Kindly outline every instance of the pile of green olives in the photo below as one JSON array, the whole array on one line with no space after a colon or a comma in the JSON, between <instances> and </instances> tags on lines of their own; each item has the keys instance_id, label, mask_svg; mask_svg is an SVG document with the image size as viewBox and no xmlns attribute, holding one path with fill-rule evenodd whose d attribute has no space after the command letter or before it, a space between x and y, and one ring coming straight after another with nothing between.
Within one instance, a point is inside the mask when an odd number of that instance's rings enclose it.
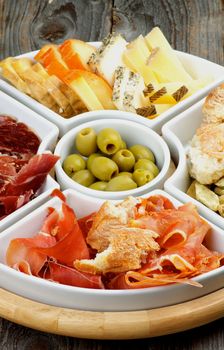
<instances>
[{"instance_id":1,"label":"pile of green olives","mask_svg":"<svg viewBox=\"0 0 224 350\"><path fill-rule=\"evenodd\" d=\"M79 153L70 154L65 159L63 163L63 168L67 175L80 184L95 190L106 191L121 191L130 190L144 185L153 179L158 175L159 170L156 164L154 155L148 147L138 144L128 147L117 130L110 128L105 128L97 133L93 128L83 128L76 136L74 146Z\"/></svg>"}]
</instances>

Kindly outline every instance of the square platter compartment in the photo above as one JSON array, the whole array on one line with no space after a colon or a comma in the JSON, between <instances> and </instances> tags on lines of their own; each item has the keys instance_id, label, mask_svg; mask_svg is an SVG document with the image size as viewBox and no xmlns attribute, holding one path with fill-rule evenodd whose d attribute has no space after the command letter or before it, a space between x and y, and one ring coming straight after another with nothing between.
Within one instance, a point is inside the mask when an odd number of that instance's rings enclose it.
<instances>
[{"instance_id":1,"label":"square platter compartment","mask_svg":"<svg viewBox=\"0 0 224 350\"><path fill-rule=\"evenodd\" d=\"M94 311L123 311L146 310L181 303L185 301L191 300L210 293L224 287L224 282L223 277L224 267L220 267L216 269L193 278L192 280L203 285L201 288L187 284L174 284L156 287L128 290L87 289L55 283L33 276L22 273L13 269L5 264L5 254L10 241L14 238L26 238L31 237L39 231L48 212L47 208L52 207L58 209L61 207L61 201L57 198L53 198L2 233L0 237L1 252L0 253L0 287L5 289L11 292L35 301L54 306L75 309ZM83 194L70 190L66 190L64 194L70 207L74 209L78 218L89 214L98 209L104 201L101 199L92 198ZM224 237L221 229L211 223L211 230L206 236L206 245L209 249L224 252ZM162 195L166 197L177 207L182 204L164 191L156 190L143 196L146 197L153 195Z\"/></svg>"},{"instance_id":2,"label":"square platter compartment","mask_svg":"<svg viewBox=\"0 0 224 350\"><path fill-rule=\"evenodd\" d=\"M7 115L15 118L19 121L27 125L40 139L40 144L38 149L38 153L40 154L46 151L53 151L56 144L59 132L58 128L50 122L22 104L17 101L11 97L0 91L0 115ZM43 203L52 191L55 188L59 188L59 186L53 178L49 174L46 180L39 190L38 194L35 198L0 221L0 233L5 229L25 216L31 211Z\"/></svg>"},{"instance_id":3,"label":"square platter compartment","mask_svg":"<svg viewBox=\"0 0 224 350\"><path fill-rule=\"evenodd\" d=\"M205 72L209 72L209 74L212 78L212 82L203 88L194 93L193 95L178 103L157 117L151 120L135 114L133 113L120 111L115 117L135 121L145 125L160 133L163 125L168 121L208 94L212 89L220 84L224 79L224 67L196 56L182 52L176 51L179 58L185 68L192 76L195 79L203 78L205 76ZM60 132L60 136L62 136L72 128L83 123L84 122L91 121L95 112L88 112L77 115L67 119L63 118L58 114L46 107L29 96L21 92L3 79L0 78L0 89L15 98L58 126ZM108 110L99 111L99 118L111 118L113 112ZM38 51L36 51L17 56L22 57L33 58ZM89 43L99 48L100 43L98 42Z\"/></svg>"},{"instance_id":4,"label":"square platter compartment","mask_svg":"<svg viewBox=\"0 0 224 350\"><path fill-rule=\"evenodd\" d=\"M177 166L177 168L173 175L165 182L164 187L166 191L179 200L184 203L190 202L190 201L196 205L201 215L224 230L224 218L215 212L208 208L203 204L190 196L186 193L191 183L191 179L189 174L186 154L189 143L192 139L200 125L202 121L202 108L205 100L203 99L180 115L164 125L162 131L163 137L167 143L170 149L172 158L173 158Z\"/></svg>"}]
</instances>

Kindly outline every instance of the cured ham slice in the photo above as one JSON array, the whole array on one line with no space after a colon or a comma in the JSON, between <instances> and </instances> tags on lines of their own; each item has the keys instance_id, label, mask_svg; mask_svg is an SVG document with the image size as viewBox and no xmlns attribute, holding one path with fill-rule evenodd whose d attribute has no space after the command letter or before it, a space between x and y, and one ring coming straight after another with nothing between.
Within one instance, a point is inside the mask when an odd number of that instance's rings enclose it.
<instances>
[{"instance_id":1,"label":"cured ham slice","mask_svg":"<svg viewBox=\"0 0 224 350\"><path fill-rule=\"evenodd\" d=\"M65 264L68 266L73 266L73 261L77 259L89 259L89 252L81 231L79 227L78 223L74 218L74 222L69 232L60 240L53 246L46 248L38 248L37 251L46 255L53 258L57 259L60 263Z\"/></svg>"},{"instance_id":2,"label":"cured ham slice","mask_svg":"<svg viewBox=\"0 0 224 350\"><path fill-rule=\"evenodd\" d=\"M24 124L9 116L0 115L0 220L2 219L31 200L44 181L47 175L58 159L58 157L51 155L35 155L39 149L40 141L36 134Z\"/></svg>"},{"instance_id":3,"label":"cured ham slice","mask_svg":"<svg viewBox=\"0 0 224 350\"><path fill-rule=\"evenodd\" d=\"M38 190L43 183L47 175L53 167L59 158L60 157L50 154L40 154L35 156L31 158L27 165L24 166L9 184L5 186L4 190L2 192L6 195L20 195L29 190L33 190L34 194Z\"/></svg>"},{"instance_id":4,"label":"cured ham slice","mask_svg":"<svg viewBox=\"0 0 224 350\"><path fill-rule=\"evenodd\" d=\"M48 278L53 281L63 284L73 286L85 288L103 289L104 287L101 278L101 276L88 274L86 273L82 273L73 268L67 267L63 265L54 262L50 262L48 263L49 269L49 273Z\"/></svg>"},{"instance_id":5,"label":"cured ham slice","mask_svg":"<svg viewBox=\"0 0 224 350\"><path fill-rule=\"evenodd\" d=\"M3 185L0 189L0 219L11 213L25 204L29 201L41 186L46 178L47 175L55 164L59 158L51 154L43 154L41 155L36 155L24 166L22 168L12 179Z\"/></svg>"},{"instance_id":6,"label":"cured ham slice","mask_svg":"<svg viewBox=\"0 0 224 350\"><path fill-rule=\"evenodd\" d=\"M51 246L55 244L55 238L49 235L38 234L31 238L18 238L11 241L6 254L6 261L8 265L26 273L30 270L33 275L37 276L40 271L47 260L47 255L37 251L36 248L39 247L46 247Z\"/></svg>"},{"instance_id":7,"label":"cured ham slice","mask_svg":"<svg viewBox=\"0 0 224 350\"><path fill-rule=\"evenodd\" d=\"M37 153L38 148L40 144L40 141L36 134L31 130L23 123L17 121L11 117L2 115L0 115L0 154L15 155L19 160L25 154L29 154L33 155Z\"/></svg>"}]
</instances>

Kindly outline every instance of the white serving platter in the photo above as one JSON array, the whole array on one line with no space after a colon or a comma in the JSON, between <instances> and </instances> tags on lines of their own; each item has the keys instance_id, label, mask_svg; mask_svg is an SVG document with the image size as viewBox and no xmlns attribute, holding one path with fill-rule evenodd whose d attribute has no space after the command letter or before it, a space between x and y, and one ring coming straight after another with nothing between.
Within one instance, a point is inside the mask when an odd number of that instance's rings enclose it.
<instances>
[{"instance_id":1,"label":"white serving platter","mask_svg":"<svg viewBox=\"0 0 224 350\"><path fill-rule=\"evenodd\" d=\"M169 177L170 155L169 149L162 137L152 130L145 126L135 122L121 119L121 118L112 119L114 115L118 115L120 111L111 111L111 119L97 119L98 112L95 112L95 116L94 120L82 124L72 129L61 138L56 147L54 154L60 156L60 160L56 163L55 168L57 180L62 190L73 189L84 194L98 198L107 199L122 199L128 196L139 196L154 189L162 189L165 181ZM75 147L75 140L76 134L84 128L89 128L89 127L94 129L97 133L104 128L113 128L119 132L122 138L127 144L128 148L136 144L140 144L149 148L154 154L158 168L160 169L160 173L151 181L143 186L131 190L111 192L107 191L99 191L88 188L79 184L70 178L64 171L62 166L63 162L68 155L72 153L78 153Z\"/></svg>"},{"instance_id":2,"label":"white serving platter","mask_svg":"<svg viewBox=\"0 0 224 350\"><path fill-rule=\"evenodd\" d=\"M1 247L0 256L0 287L19 295L45 304L74 309L79 309L93 311L121 311L146 310L179 303L197 298L224 287L224 266L194 278L194 280L199 282L204 286L200 288L187 285L179 285L175 284L166 286L134 290L97 290L68 286L51 282L19 272L5 265L5 253L11 239L18 237L31 237L38 232L47 213L47 206L59 208L61 204L58 198L54 198L46 203L9 228L0 235L0 243ZM71 190L64 191L68 204L74 209L78 217L86 215L98 209L104 200L89 197ZM224 252L224 236L221 229L212 224L212 232L208 235L206 244L210 249ZM166 196L177 206L181 203L163 191L157 190L143 196L145 197L151 194L160 194Z\"/></svg>"},{"instance_id":3,"label":"white serving platter","mask_svg":"<svg viewBox=\"0 0 224 350\"><path fill-rule=\"evenodd\" d=\"M199 213L207 219L221 228L224 229L224 219L219 215L185 193L190 185L191 181L188 170L186 155L187 148L197 129L200 125L202 120L202 107L205 99L203 99L163 126L162 130L163 136L168 145L171 152L171 156L178 165L176 170L170 178L165 182L164 186L165 190L183 203L192 202L198 207Z\"/></svg>"},{"instance_id":4,"label":"white serving platter","mask_svg":"<svg viewBox=\"0 0 224 350\"><path fill-rule=\"evenodd\" d=\"M40 116L32 110L20 103L11 97L0 91L0 114L7 115L14 117L19 121L25 123L28 127L34 131L36 135L40 137L40 145L38 149L38 153L40 154L48 150L53 151L55 147L57 140L59 132L58 128L53 124L44 118ZM45 182L39 190L37 197L0 221L0 233L5 229L25 216L44 202L54 188L59 188L58 183L50 176L48 176Z\"/></svg>"},{"instance_id":5,"label":"white serving platter","mask_svg":"<svg viewBox=\"0 0 224 350\"><path fill-rule=\"evenodd\" d=\"M162 125L168 121L208 94L212 89L220 84L224 79L224 67L221 66L202 58L182 52L176 51L176 53L187 70L195 78L203 78L208 74L214 78L213 82L186 99L180 102L159 116L152 120L142 117L132 113L124 112L120 112L120 117L124 119L136 121L147 126L160 133ZM62 136L70 129L84 122L92 120L93 116L92 112L88 112L66 119L57 114L27 95L21 92L4 80L0 78L0 89L15 98L58 126L60 132L60 136ZM18 56L19 57L24 57L33 58L38 51L34 51ZM107 118L108 111L98 111L99 113L98 117ZM89 42L96 47L100 46L100 42Z\"/></svg>"}]
</instances>

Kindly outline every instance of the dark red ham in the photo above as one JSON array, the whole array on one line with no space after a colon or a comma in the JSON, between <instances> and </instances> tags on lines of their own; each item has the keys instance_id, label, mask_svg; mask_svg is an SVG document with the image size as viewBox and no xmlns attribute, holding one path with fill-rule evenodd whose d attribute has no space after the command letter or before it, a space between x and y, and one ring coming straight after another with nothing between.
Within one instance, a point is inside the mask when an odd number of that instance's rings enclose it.
<instances>
[{"instance_id":1,"label":"dark red ham","mask_svg":"<svg viewBox=\"0 0 224 350\"><path fill-rule=\"evenodd\" d=\"M38 148L40 144L40 141L36 134L25 125L24 123L18 122L14 119L8 116L0 115L0 153L9 155L13 155L20 159L25 154L29 154L33 155L37 153Z\"/></svg>"}]
</instances>

